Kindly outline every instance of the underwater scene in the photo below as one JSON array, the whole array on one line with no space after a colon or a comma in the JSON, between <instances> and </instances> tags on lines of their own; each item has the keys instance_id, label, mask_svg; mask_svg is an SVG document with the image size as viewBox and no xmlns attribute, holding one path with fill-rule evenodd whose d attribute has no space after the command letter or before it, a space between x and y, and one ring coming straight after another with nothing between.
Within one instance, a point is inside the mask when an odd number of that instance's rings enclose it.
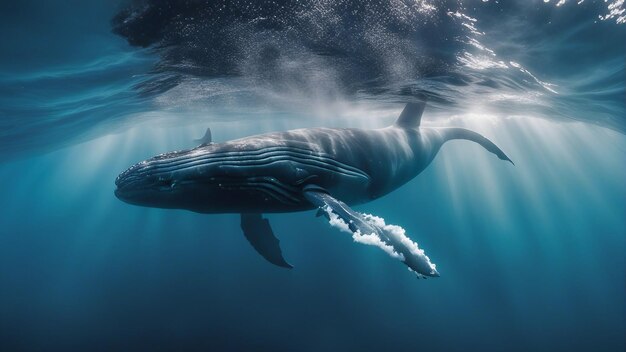
<instances>
[{"instance_id":1,"label":"underwater scene","mask_svg":"<svg viewBox=\"0 0 626 352\"><path fill-rule=\"evenodd\" d=\"M254 0L27 0L0 2L0 171L3 187L0 199L0 351L593 351L625 351L626 342L626 4L621 0Z\"/></svg>"}]
</instances>

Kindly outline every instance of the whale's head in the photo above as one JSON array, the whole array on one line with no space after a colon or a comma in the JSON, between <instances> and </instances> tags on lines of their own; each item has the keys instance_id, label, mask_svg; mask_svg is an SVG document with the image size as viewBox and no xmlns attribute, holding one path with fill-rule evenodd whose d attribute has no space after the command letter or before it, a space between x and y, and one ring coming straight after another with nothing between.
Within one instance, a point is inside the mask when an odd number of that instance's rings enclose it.
<instances>
[{"instance_id":1,"label":"whale's head","mask_svg":"<svg viewBox=\"0 0 626 352\"><path fill-rule=\"evenodd\" d=\"M299 174L285 158L278 158L271 148L266 151L245 150L234 144L225 146L205 145L189 150L178 151L162 154L133 165L117 177L115 195L124 202L147 207L184 209L205 213L257 211L275 206L280 209L292 207L300 202L298 189L291 183L310 176L306 174Z\"/></svg>"},{"instance_id":2,"label":"whale's head","mask_svg":"<svg viewBox=\"0 0 626 352\"><path fill-rule=\"evenodd\" d=\"M193 173L185 170L185 166L192 155L192 150L187 150L162 154L135 164L120 174L115 181L116 188L115 193L116 197L125 202L132 204L152 207L169 208L175 208L180 207L180 201L188 196L193 189L195 184L201 180L199 178L193 179Z\"/></svg>"}]
</instances>

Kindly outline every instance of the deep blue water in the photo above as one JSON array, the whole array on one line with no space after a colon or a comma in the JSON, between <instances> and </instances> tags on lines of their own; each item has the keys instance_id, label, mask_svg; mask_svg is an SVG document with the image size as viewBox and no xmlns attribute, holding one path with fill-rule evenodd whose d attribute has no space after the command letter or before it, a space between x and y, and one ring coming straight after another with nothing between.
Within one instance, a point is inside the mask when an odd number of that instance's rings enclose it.
<instances>
[{"instance_id":1,"label":"deep blue water","mask_svg":"<svg viewBox=\"0 0 626 352\"><path fill-rule=\"evenodd\" d=\"M171 350L375 351L395 349L433 351L571 351L575 350L624 351L626 324L626 105L626 23L623 1L357 1L136 1L129 5L105 1L27 1L0 3L0 175L4 185L0 208L0 351ZM391 125L406 101L428 98L423 125L468 127L492 139L516 164L503 163L471 142L455 141L445 145L428 169L396 192L356 208L403 227L437 265L442 277L421 281L375 247L357 244L311 212L267 215L294 270L276 268L256 253L241 233L237 214L208 215L127 205L113 196L115 177L131 164L163 152L191 147L209 125L217 142L269 131L318 126L376 128Z\"/></svg>"}]
</instances>

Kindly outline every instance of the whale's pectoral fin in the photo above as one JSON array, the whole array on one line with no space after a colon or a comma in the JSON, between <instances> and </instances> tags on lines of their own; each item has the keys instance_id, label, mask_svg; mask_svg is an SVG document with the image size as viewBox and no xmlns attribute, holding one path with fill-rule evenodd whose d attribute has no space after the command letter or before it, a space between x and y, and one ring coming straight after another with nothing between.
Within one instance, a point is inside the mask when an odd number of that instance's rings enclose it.
<instances>
[{"instance_id":1,"label":"whale's pectoral fin","mask_svg":"<svg viewBox=\"0 0 626 352\"><path fill-rule=\"evenodd\" d=\"M212 143L212 133L210 128L207 128L207 129L203 137L199 139L196 139L195 142L197 142L201 144L208 144Z\"/></svg>"},{"instance_id":2,"label":"whale's pectoral fin","mask_svg":"<svg viewBox=\"0 0 626 352\"><path fill-rule=\"evenodd\" d=\"M305 188L303 195L308 201L319 209L316 216L320 216L323 215L329 219L331 212L344 222L352 233L358 232L362 234L368 234L377 233L377 229L365 221L360 213L353 210L343 202L332 197L325 191L319 188Z\"/></svg>"},{"instance_id":3,"label":"whale's pectoral fin","mask_svg":"<svg viewBox=\"0 0 626 352\"><path fill-rule=\"evenodd\" d=\"M328 219L330 224L352 234L353 241L378 247L394 258L406 264L419 278L430 276L439 276L436 267L418 246L418 245L405 235L405 231L399 226L386 225L383 219L354 211L345 203L333 197L326 191L316 186L309 185L303 189L303 195L310 203L319 208Z\"/></svg>"},{"instance_id":4,"label":"whale's pectoral fin","mask_svg":"<svg viewBox=\"0 0 626 352\"><path fill-rule=\"evenodd\" d=\"M290 268L294 268L284 258L279 244L280 242L274 235L268 220L263 218L261 214L257 213L241 213L241 227L247 239L258 253L271 263L281 267Z\"/></svg>"}]
</instances>

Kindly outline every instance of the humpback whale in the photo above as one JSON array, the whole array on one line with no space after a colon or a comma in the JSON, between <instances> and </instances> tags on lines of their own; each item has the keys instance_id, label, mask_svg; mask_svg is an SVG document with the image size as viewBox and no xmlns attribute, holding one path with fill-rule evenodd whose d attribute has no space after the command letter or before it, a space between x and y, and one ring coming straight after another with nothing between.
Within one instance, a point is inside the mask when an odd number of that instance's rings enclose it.
<instances>
[{"instance_id":1,"label":"humpback whale","mask_svg":"<svg viewBox=\"0 0 626 352\"><path fill-rule=\"evenodd\" d=\"M201 213L239 213L244 235L256 250L269 262L285 268L293 267L284 259L279 243L263 213L281 213L318 209L318 215L324 215L331 223L352 233L355 241L377 245L404 263L419 277L440 276L435 266L414 241L378 221L376 217L354 211L351 206L365 203L390 193L420 174L431 162L445 142L456 139L470 140L479 144L502 160L512 162L499 147L483 136L467 129L446 127L435 128L419 126L426 103L408 103L394 124L382 129L330 128L312 128L262 134L220 143L213 143L210 128L196 148L161 154L132 166L117 177L115 195L126 203L152 207L185 209Z\"/></svg>"}]
</instances>

